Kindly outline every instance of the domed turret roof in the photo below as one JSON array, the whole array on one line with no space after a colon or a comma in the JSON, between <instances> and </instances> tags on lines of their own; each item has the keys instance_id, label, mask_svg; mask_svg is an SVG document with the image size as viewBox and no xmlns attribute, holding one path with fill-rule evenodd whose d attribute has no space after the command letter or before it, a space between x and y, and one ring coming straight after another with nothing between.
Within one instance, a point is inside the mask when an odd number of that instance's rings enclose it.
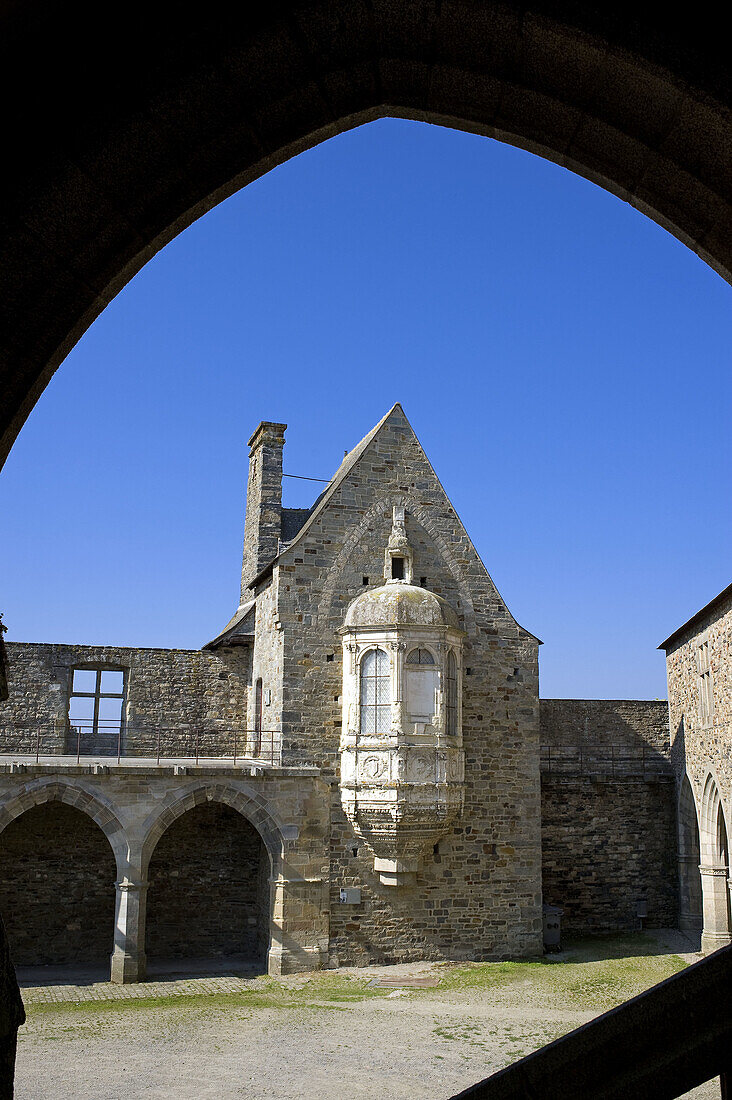
<instances>
[{"instance_id":1,"label":"domed turret roof","mask_svg":"<svg viewBox=\"0 0 732 1100\"><path fill-rule=\"evenodd\" d=\"M380 587L368 590L354 599L347 610L344 626L351 629L374 626L419 626L460 628L457 616L447 601L424 588L400 581L389 581Z\"/></svg>"}]
</instances>

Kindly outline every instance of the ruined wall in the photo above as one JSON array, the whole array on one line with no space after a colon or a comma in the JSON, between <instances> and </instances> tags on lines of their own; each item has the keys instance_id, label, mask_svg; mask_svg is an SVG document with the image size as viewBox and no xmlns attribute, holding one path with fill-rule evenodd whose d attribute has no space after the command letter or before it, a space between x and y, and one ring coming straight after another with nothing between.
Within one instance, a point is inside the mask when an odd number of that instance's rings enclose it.
<instances>
[{"instance_id":1,"label":"ruined wall","mask_svg":"<svg viewBox=\"0 0 732 1100\"><path fill-rule=\"evenodd\" d=\"M562 929L571 932L600 932L639 929L638 904L647 906L646 926L675 926L678 918L675 789L670 763L667 705L659 701L615 700L541 700L542 778L542 872L544 901L563 907Z\"/></svg>"},{"instance_id":2,"label":"ruined wall","mask_svg":"<svg viewBox=\"0 0 732 1100\"><path fill-rule=\"evenodd\" d=\"M159 736L162 755L189 755L194 752L197 738L201 755L231 755L236 729L240 747L246 727L250 658L248 647L235 647L214 652L8 642L10 696L0 709L0 752L34 753L38 743L41 753L76 753L76 734L69 728L68 713L73 667L109 666L126 670L126 696L122 751L127 754L156 754ZM100 735L95 745L86 740L82 751L117 754L117 737Z\"/></svg>"},{"instance_id":3,"label":"ruined wall","mask_svg":"<svg viewBox=\"0 0 732 1100\"><path fill-rule=\"evenodd\" d=\"M260 837L252 825L233 809L216 802L194 808L174 822L158 842L149 865L149 884L147 902L147 952L149 958L210 958L231 955L244 956L253 961L263 962L269 922L269 860Z\"/></svg>"},{"instance_id":4,"label":"ruined wall","mask_svg":"<svg viewBox=\"0 0 732 1100\"><path fill-rule=\"evenodd\" d=\"M16 965L75 964L107 963L112 949L115 902L116 864L109 842L99 827L83 812L61 803L49 803L33 808L10 824L0 836L0 911L3 915L13 960Z\"/></svg>"},{"instance_id":5,"label":"ruined wall","mask_svg":"<svg viewBox=\"0 0 732 1100\"><path fill-rule=\"evenodd\" d=\"M428 958L521 956L541 951L537 643L512 620L398 406L366 446L319 516L313 518L276 566L284 647L283 760L316 764L332 779L331 830L331 961L336 964ZM396 500L405 504L407 530L414 553L413 579L449 600L467 633L463 661L463 734L466 762L466 792L464 816L425 858L415 887L381 885L373 869L373 854L357 841L341 807L338 787L342 676L340 627L349 601L364 591L364 576L372 587L383 582L384 553ZM338 901L341 886L361 887L361 904L345 906Z\"/></svg>"}]
</instances>

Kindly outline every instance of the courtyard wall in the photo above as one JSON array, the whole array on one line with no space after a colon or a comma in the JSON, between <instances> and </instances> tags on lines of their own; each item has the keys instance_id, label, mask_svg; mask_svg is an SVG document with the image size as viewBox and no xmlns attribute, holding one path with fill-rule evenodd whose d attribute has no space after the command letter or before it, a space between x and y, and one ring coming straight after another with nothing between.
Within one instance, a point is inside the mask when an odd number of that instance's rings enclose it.
<instances>
[{"instance_id":1,"label":"courtyard wall","mask_svg":"<svg viewBox=\"0 0 732 1100\"><path fill-rule=\"evenodd\" d=\"M544 902L563 907L562 928L569 932L605 932L652 927L675 927L678 921L678 896L675 786L670 758L667 704L661 701L615 700L542 700L540 705L542 749L542 873Z\"/></svg>"}]
</instances>

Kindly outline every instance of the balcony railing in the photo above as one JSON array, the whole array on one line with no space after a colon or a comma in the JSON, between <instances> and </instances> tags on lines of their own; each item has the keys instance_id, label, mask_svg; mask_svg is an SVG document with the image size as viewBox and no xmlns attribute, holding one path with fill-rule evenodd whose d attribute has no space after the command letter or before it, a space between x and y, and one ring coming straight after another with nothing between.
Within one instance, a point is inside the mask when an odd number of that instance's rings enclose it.
<instances>
[{"instance_id":1,"label":"balcony railing","mask_svg":"<svg viewBox=\"0 0 732 1100\"><path fill-rule=\"evenodd\" d=\"M540 762L542 774L603 775L617 778L632 776L647 778L673 775L671 761L660 752L642 745L635 750L609 745L596 747L542 745L540 752Z\"/></svg>"},{"instance_id":2,"label":"balcony railing","mask_svg":"<svg viewBox=\"0 0 732 1100\"><path fill-rule=\"evenodd\" d=\"M119 764L123 761L153 759L158 763L165 760L218 761L242 761L254 759L271 765L279 764L281 749L281 730L253 730L212 725L158 725L136 726L101 720L72 723L51 731L38 724L21 727L16 724L0 733L0 757L32 757L37 763L47 757L73 757L79 764L83 758L115 759Z\"/></svg>"}]
</instances>

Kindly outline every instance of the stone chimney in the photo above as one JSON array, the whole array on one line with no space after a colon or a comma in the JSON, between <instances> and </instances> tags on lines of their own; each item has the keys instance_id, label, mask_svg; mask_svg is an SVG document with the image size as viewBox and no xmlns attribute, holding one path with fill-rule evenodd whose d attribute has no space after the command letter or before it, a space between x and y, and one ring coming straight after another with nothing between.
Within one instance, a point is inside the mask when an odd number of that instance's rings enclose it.
<instances>
[{"instance_id":1,"label":"stone chimney","mask_svg":"<svg viewBox=\"0 0 732 1100\"><path fill-rule=\"evenodd\" d=\"M252 597L248 586L259 573L277 554L281 531L282 471L285 424L266 422L261 422L249 441L250 450L246 508L241 597L242 603Z\"/></svg>"}]
</instances>

